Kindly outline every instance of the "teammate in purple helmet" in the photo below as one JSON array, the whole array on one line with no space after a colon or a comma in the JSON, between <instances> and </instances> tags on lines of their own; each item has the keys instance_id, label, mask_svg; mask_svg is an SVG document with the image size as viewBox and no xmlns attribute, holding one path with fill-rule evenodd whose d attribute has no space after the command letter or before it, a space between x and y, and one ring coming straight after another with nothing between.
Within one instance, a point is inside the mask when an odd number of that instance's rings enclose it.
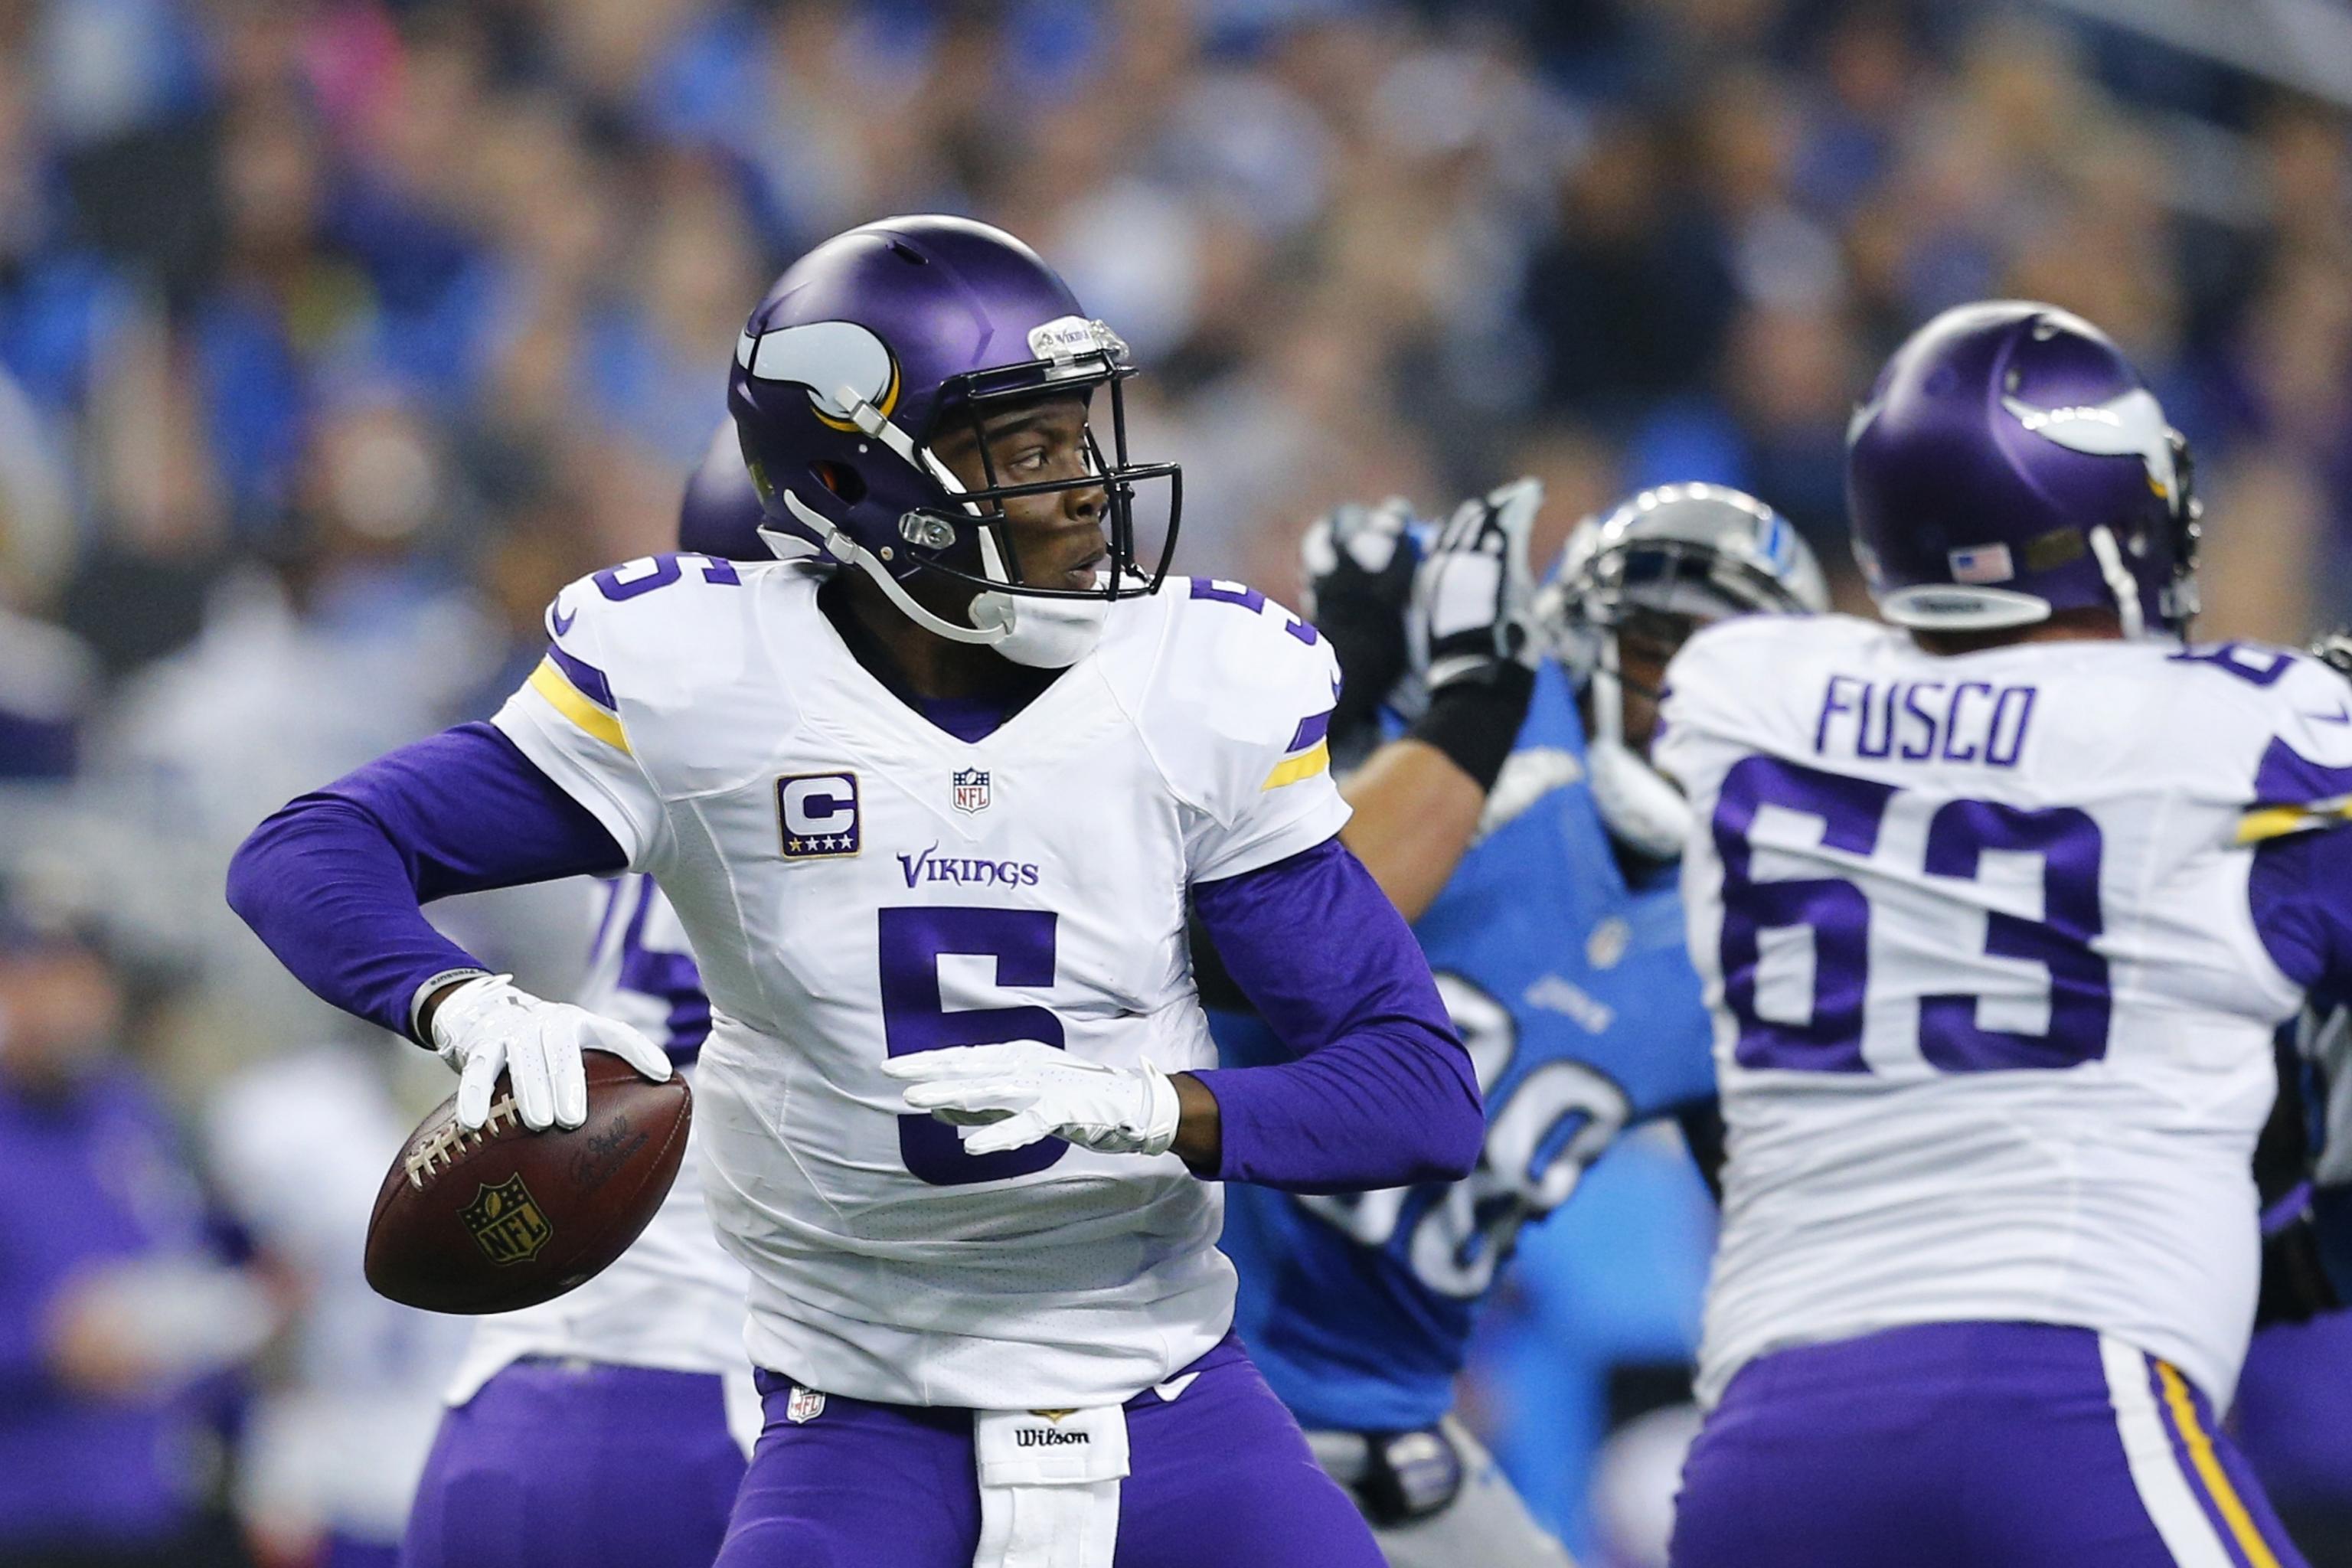
<instances>
[{"instance_id":1,"label":"teammate in purple helmet","mask_svg":"<svg viewBox=\"0 0 2352 1568\"><path fill-rule=\"evenodd\" d=\"M1271 1563L1377 1568L1370 1534L1230 1334L1234 1275L1215 1246L1226 1179L1333 1192L1462 1176L1484 1131L1475 1077L1410 931L1337 836L1348 815L1328 768L1336 667L1315 630L1240 584L1164 578L1180 508L1175 468L1130 459L1125 439L1126 345L1018 240L964 219L910 216L852 229L802 258L751 314L730 370L730 405L778 559L752 564L691 553L624 563L566 587L549 609L549 658L496 717L400 751L273 816L232 863L230 900L295 973L328 999L427 1044L460 1070L459 1120L478 1120L500 1068L532 1128L583 1119L582 1048L616 1049L657 1076L667 1065L635 1029L520 992L430 928L418 905L441 894L584 873L647 873L673 906L712 1007L697 1068L697 1135L711 1219L751 1280L746 1338L766 1421L736 1503L721 1564L1234 1568ZM1187 905L1296 1060L1221 1071L1190 973Z\"/></svg>"},{"instance_id":2,"label":"teammate in purple helmet","mask_svg":"<svg viewBox=\"0 0 2352 1568\"><path fill-rule=\"evenodd\" d=\"M718 426L707 453L688 480L681 503L677 541L678 551L738 561L765 561L775 553L769 538L761 532L765 520L762 506L744 460L731 418Z\"/></svg>"},{"instance_id":3,"label":"teammate in purple helmet","mask_svg":"<svg viewBox=\"0 0 2352 1568\"><path fill-rule=\"evenodd\" d=\"M481 1318L446 1395L447 1408L412 1504L399 1563L407 1568L707 1568L718 1552L761 1416L742 1345L744 1268L719 1245L706 1215L698 1163L692 1149L661 1209L625 1255L585 1286L534 1308ZM710 1007L677 915L646 876L633 874L592 883L594 931L584 977L572 1000L590 1012L630 1026L661 1047L677 1070L690 1075L711 1025ZM685 488L678 522L680 548L748 561L772 554L758 531L761 514L729 422ZM496 1520L486 1518L482 1498L499 1497Z\"/></svg>"},{"instance_id":4,"label":"teammate in purple helmet","mask_svg":"<svg viewBox=\"0 0 2352 1568\"><path fill-rule=\"evenodd\" d=\"M1698 1393L1709 1414L1685 1464L1671 1560L1680 1568L2300 1564L2216 1415L2229 1406L2255 1314L2260 1243L2252 1153L2276 1089L2272 1033L2315 984L2337 991L2352 973L2352 836L2311 805L2352 793L2352 708L2338 675L2294 650L2187 644L2200 519L2185 446L2137 372L2095 327L2047 305L2001 301L1946 311L1899 347L1850 426L1848 479L1855 549L1882 617L1757 618L1700 630L1672 662L1654 762L1686 789L1696 816L1683 863L1691 952L1716 1016L1716 1062L1727 1137L1723 1228L1706 1312Z\"/></svg>"}]
</instances>

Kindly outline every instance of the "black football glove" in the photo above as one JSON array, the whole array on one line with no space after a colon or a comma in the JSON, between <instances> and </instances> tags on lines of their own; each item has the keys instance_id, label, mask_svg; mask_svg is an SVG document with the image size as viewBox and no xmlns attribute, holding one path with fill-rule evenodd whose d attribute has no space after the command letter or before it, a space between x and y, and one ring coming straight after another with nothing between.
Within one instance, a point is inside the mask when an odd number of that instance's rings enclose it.
<instances>
[{"instance_id":1,"label":"black football glove","mask_svg":"<svg viewBox=\"0 0 2352 1568\"><path fill-rule=\"evenodd\" d=\"M1532 694L1537 647L1528 621L1533 591L1529 539L1543 492L1540 481L1528 477L1462 503L1442 528L1416 571L1408 628L1422 707L1407 733L1443 752L1484 790L1492 790L1524 722Z\"/></svg>"},{"instance_id":2,"label":"black football glove","mask_svg":"<svg viewBox=\"0 0 2352 1568\"><path fill-rule=\"evenodd\" d=\"M1416 665L1432 697L1456 681L1491 679L1502 665L1532 665L1527 610L1534 594L1528 542L1544 491L1539 480L1526 477L1461 503L1442 528L1415 574L1410 626Z\"/></svg>"},{"instance_id":3,"label":"black football glove","mask_svg":"<svg viewBox=\"0 0 2352 1568\"><path fill-rule=\"evenodd\" d=\"M1335 753L1344 756L1362 751L1381 702L1408 673L1411 657L1405 622L1418 556L1408 529L1412 520L1406 501L1392 498L1375 506L1349 503L1315 521L1303 538L1304 609L1318 629L1331 643L1344 682L1330 722L1329 740Z\"/></svg>"},{"instance_id":4,"label":"black football glove","mask_svg":"<svg viewBox=\"0 0 2352 1568\"><path fill-rule=\"evenodd\" d=\"M2278 1030L2273 1043L2279 1082L2272 1110L2259 1136L2252 1164L2263 1221L2256 1326L2301 1322L2340 1306L2323 1264L2319 1236L2307 1201L2292 1210L2282 1209L2299 1193L2307 1194L2312 1164L2305 1097L2305 1070L2294 1025Z\"/></svg>"}]
</instances>

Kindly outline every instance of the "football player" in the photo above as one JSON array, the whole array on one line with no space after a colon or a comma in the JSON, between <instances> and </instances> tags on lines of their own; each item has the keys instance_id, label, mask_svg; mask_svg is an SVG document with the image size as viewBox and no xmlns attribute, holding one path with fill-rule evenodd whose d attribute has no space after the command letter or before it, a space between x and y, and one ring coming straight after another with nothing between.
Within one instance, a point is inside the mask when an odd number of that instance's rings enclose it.
<instances>
[{"instance_id":1,"label":"football player","mask_svg":"<svg viewBox=\"0 0 2352 1568\"><path fill-rule=\"evenodd\" d=\"M1482 1131L1475 1079L1406 926L1335 836L1347 813L1327 770L1334 665L1313 629L1238 584L1171 579L1138 552L1137 488L1178 477L1126 453L1123 345L1017 240L966 220L920 216L853 229L795 262L750 319L730 376L730 405L772 529L821 557L743 566L712 556L657 556L571 584L550 608L548 659L496 718L394 752L265 822L231 865L231 900L296 973L328 999L430 1045L459 1069L458 1119L478 1125L501 1068L532 1128L583 1121L582 1048L610 1048L657 1079L668 1061L625 1025L524 994L431 930L419 901L465 889L627 868L651 873L673 903L713 1004L697 1082L706 1202L751 1282L748 1342L767 1414L719 1562L1109 1564L1375 1563L1377 1549L1230 1334L1233 1272L1216 1249L1223 1179L1339 1191L1465 1173ZM1299 1059L1218 1071L1183 949L1187 894L1234 974Z\"/></svg>"},{"instance_id":2,"label":"football player","mask_svg":"<svg viewBox=\"0 0 2352 1568\"><path fill-rule=\"evenodd\" d=\"M719 1552L733 1500L762 1418L741 1340L747 1276L711 1233L695 1158L688 1157L661 1208L625 1255L588 1283L542 1306L480 1318L446 1400L449 1406L414 1500L401 1562L407 1568L707 1568ZM657 1040L676 1068L689 1071L710 1028L710 1005L676 914L648 876L630 873L593 884L596 911L588 967L575 1003ZM680 549L747 561L772 558L759 531L764 516L729 419L688 483L680 507ZM481 1498L501 1499L495 1523L482 1519Z\"/></svg>"},{"instance_id":3,"label":"football player","mask_svg":"<svg viewBox=\"0 0 2352 1568\"><path fill-rule=\"evenodd\" d=\"M1747 620L1700 632L1673 661L1654 760L1686 789L1696 816L1683 862L1692 952L1716 1019L1716 1065L1727 1139L1723 1226L1706 1314L1698 1393L1710 1413L1685 1467L1672 1557L1680 1567L2301 1563L2214 1415L2229 1405L2256 1308L2259 1213L2250 1156L2275 1090L2272 1033L2314 987L2352 980L2352 839L2320 805L2352 791L2352 705L2338 677L2305 654L2244 644L2189 646L2198 525L2186 448L2138 374L2089 322L2042 304L1999 301L1946 311L1899 347L1850 425L1847 476L1854 545L1882 619Z\"/></svg>"},{"instance_id":4,"label":"football player","mask_svg":"<svg viewBox=\"0 0 2352 1568\"><path fill-rule=\"evenodd\" d=\"M1537 599L1531 641L1514 626L1536 494L1526 480L1459 510L1416 568L1408 621L1437 689L1407 735L1384 744L1349 781L1349 841L1406 909L1475 1065L1490 1117L1486 1145L1471 1177L1339 1197L1234 1191L1224 1241L1243 1275L1238 1325L1269 1383L1304 1423L1319 1460L1358 1500L1394 1568L1567 1563L1487 1455L1449 1412L1471 1331L1520 1229L1569 1199L1584 1168L1631 1124L1703 1109L1714 1095L1709 1025L1685 951L1676 873L1689 808L1644 763L1664 664L1696 628L1735 615L1819 612L1827 603L1821 570L1791 527L1753 497L1703 483L1647 489L1574 530L1554 578ZM1398 617L1401 513L1347 508L1318 527L1307 551L1319 620L1347 658L1381 676L1404 660L1378 653L1377 627ZM1221 1010L1214 1026L1231 1061L1277 1060L1281 1046L1259 1020Z\"/></svg>"},{"instance_id":5,"label":"football player","mask_svg":"<svg viewBox=\"0 0 2352 1568\"><path fill-rule=\"evenodd\" d=\"M2352 1303L2352 1005L2335 995L2315 994L2294 1030L2296 1055L2305 1066L2305 1091L2311 1124L2307 1132L2310 1244L2322 1278L2308 1293L2319 1308ZM2339 674L2352 679L2352 629L2344 627L2315 640L2310 651ZM2352 809L2352 796L2331 804L2338 816Z\"/></svg>"}]
</instances>

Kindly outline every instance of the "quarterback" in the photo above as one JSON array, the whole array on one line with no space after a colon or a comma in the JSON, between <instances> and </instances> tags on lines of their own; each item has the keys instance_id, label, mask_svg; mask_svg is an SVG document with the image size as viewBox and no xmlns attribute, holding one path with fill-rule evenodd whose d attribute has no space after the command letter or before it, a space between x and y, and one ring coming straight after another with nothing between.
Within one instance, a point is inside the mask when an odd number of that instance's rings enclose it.
<instances>
[{"instance_id":1,"label":"quarterback","mask_svg":"<svg viewBox=\"0 0 2352 1568\"><path fill-rule=\"evenodd\" d=\"M713 1007L698 1079L701 1174L715 1225L750 1275L749 1348L768 1413L719 1563L919 1565L1377 1563L1369 1535L1230 1335L1234 1275L1215 1248L1223 1179L1330 1192L1464 1173L1482 1128L1474 1078L1407 927L1336 837L1347 814L1327 770L1334 665L1314 630L1238 584L1174 579L1139 557L1136 490L1176 473L1128 459L1121 399L1126 348L1017 240L961 219L908 217L853 229L796 262L750 319L730 376L730 405L782 560L753 565L688 554L627 563L567 587L550 608L548 659L497 717L398 752L271 817L231 866L231 900L298 974L328 999L430 1044L460 1069L460 1117L481 1115L501 1067L532 1126L580 1119L582 1047L615 1049L656 1077L668 1066L633 1029L520 993L431 931L419 901L462 889L625 868L651 874L674 906ZM1299 1058L1268 1068L1218 1070L1184 950L1187 893L1232 973Z\"/></svg>"},{"instance_id":2,"label":"quarterback","mask_svg":"<svg viewBox=\"0 0 2352 1568\"><path fill-rule=\"evenodd\" d=\"M2339 993L2352 974L2352 837L2327 809L2352 789L2352 707L2340 677L2302 653L2242 644L2189 645L2198 526L2186 448L2139 375L2096 328L2055 308L2004 301L1948 310L1899 347L1849 427L1848 496L1856 551L1882 618L1752 619L1700 631L1672 663L1654 761L1686 788L1696 814L1683 859L1690 950L1708 998L1727 1147L1722 1233L1706 1307L1698 1386L1707 1420L1685 1463L1672 1556L1678 1568L2137 1564L2272 1568L2302 1563L2214 1417L2230 1405L2256 1310L2259 1209L2250 1158L2276 1088L2272 1034L2315 986Z\"/></svg>"}]
</instances>

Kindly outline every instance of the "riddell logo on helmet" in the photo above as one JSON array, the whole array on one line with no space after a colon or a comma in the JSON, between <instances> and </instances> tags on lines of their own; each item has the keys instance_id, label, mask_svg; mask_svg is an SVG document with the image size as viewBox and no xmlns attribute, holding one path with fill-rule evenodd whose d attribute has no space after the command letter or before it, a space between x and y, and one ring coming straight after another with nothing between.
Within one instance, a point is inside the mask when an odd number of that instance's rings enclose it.
<instances>
[{"instance_id":1,"label":"riddell logo on helmet","mask_svg":"<svg viewBox=\"0 0 2352 1568\"><path fill-rule=\"evenodd\" d=\"M1031 330L1027 336L1030 352L1038 358L1066 362L1083 355L1102 354L1116 361L1125 358L1128 346L1104 321L1073 316L1055 319Z\"/></svg>"}]
</instances>

